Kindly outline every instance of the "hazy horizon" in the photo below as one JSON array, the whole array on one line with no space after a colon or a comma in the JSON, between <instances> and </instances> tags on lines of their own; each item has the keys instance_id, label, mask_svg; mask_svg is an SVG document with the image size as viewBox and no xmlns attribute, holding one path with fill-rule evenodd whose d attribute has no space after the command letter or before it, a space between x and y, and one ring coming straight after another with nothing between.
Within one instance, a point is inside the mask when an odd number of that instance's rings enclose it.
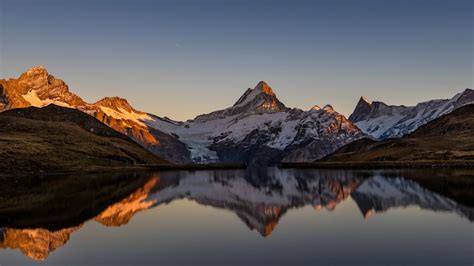
<instances>
[{"instance_id":1,"label":"hazy horizon","mask_svg":"<svg viewBox=\"0 0 474 266\"><path fill-rule=\"evenodd\" d=\"M306 110L315 105L331 104L339 112L347 116L352 112L360 96L394 105L411 105L431 99L449 98L465 89L473 87L473 7L471 1L342 1L235 1L225 4L214 1L195 3L188 1L140 1L136 4L131 1L18 1L0 0L0 78L15 78L32 66L43 65L56 77L64 80L74 92L90 103L106 96L119 96L127 99L136 109L178 120L188 120L200 114L231 106L248 88L252 88L261 80L267 81L282 102L288 106Z\"/></svg>"}]
</instances>

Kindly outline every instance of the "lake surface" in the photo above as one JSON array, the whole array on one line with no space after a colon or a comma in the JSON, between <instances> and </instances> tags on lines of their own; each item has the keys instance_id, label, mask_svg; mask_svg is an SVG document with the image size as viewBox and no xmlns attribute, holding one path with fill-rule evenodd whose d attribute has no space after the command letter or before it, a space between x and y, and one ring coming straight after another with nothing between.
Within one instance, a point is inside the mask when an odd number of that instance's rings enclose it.
<instances>
[{"instance_id":1,"label":"lake surface","mask_svg":"<svg viewBox=\"0 0 474 266\"><path fill-rule=\"evenodd\" d=\"M0 191L0 266L19 265L473 265L474 176L471 170L405 170L364 171L335 170L270 169L202 171L175 171L63 176L10 181Z\"/></svg>"}]
</instances>

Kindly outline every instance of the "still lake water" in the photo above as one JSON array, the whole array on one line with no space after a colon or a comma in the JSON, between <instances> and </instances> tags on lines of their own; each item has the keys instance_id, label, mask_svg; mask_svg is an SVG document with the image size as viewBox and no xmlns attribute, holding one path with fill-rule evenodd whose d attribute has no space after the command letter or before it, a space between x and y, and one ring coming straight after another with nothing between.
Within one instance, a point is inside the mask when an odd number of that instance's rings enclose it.
<instances>
[{"instance_id":1,"label":"still lake water","mask_svg":"<svg viewBox=\"0 0 474 266\"><path fill-rule=\"evenodd\" d=\"M52 177L26 183L14 182L0 195L0 266L19 265L473 265L474 177L472 171L412 170L357 171L341 170L281 169L271 168L255 170L175 171L144 173Z\"/></svg>"}]
</instances>

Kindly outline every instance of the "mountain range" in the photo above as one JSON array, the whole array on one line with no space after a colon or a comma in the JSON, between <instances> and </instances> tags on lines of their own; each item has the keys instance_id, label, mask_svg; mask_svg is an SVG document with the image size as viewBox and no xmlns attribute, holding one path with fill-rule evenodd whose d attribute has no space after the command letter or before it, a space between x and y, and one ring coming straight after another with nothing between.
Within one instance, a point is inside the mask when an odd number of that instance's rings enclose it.
<instances>
[{"instance_id":1,"label":"mountain range","mask_svg":"<svg viewBox=\"0 0 474 266\"><path fill-rule=\"evenodd\" d=\"M474 104L470 104L458 108L450 113L439 117L421 126L411 133L401 138L391 138L378 141L366 138L355 141L348 144L322 159L323 161L340 162L397 161L418 161L427 160L436 161L440 160L444 161L451 160L474 160Z\"/></svg>"},{"instance_id":2,"label":"mountain range","mask_svg":"<svg viewBox=\"0 0 474 266\"><path fill-rule=\"evenodd\" d=\"M94 117L103 123L128 136L150 151L171 162L184 163L236 162L251 164L273 164L281 161L288 162L303 162L312 161L322 158L353 141L369 137L380 139L391 137L400 137L415 130L420 126L438 117L464 105L474 102L473 90L468 89L448 100L434 100L418 104L416 107L390 106L380 102L369 102L362 97L349 119L336 111L330 104L322 108L315 106L308 110L288 107L278 99L272 88L262 80L253 88L247 89L239 99L230 107L199 116L189 121L174 121L166 117L161 117L135 109L125 99L117 97L106 97L94 103L87 103L71 91L65 82L50 75L44 67L33 67L16 79L0 80L0 111L31 106L42 107L52 104L77 109Z\"/></svg>"},{"instance_id":3,"label":"mountain range","mask_svg":"<svg viewBox=\"0 0 474 266\"><path fill-rule=\"evenodd\" d=\"M359 128L364 132L377 139L395 138L402 137L414 131L419 127L443 115L447 114L460 107L474 103L474 91L471 89L467 89L455 95L450 99L432 100L420 103L415 106L402 106L388 105L379 101L375 101L369 102L366 97L361 97L349 119Z\"/></svg>"}]
</instances>

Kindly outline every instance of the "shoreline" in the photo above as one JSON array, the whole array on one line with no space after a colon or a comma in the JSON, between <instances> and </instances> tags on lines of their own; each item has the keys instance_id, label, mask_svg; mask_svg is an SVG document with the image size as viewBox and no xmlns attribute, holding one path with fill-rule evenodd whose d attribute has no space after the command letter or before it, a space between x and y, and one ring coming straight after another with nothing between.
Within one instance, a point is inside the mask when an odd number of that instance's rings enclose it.
<instances>
[{"instance_id":1,"label":"shoreline","mask_svg":"<svg viewBox=\"0 0 474 266\"><path fill-rule=\"evenodd\" d=\"M278 166L280 168L302 168L325 169L405 169L428 168L451 168L470 169L474 168L474 161L380 161L376 162L311 162L289 163L279 163Z\"/></svg>"},{"instance_id":2,"label":"shoreline","mask_svg":"<svg viewBox=\"0 0 474 266\"><path fill-rule=\"evenodd\" d=\"M34 171L10 171L8 174L0 173L0 180L4 180L13 177L19 177L32 176L37 177L82 174L107 173L114 172L158 171L182 171L227 170L247 169L247 165L242 163L214 163L212 164L176 164L138 165L107 167L91 167L87 169L74 169L67 171L46 171L42 170ZM455 168L462 169L474 169L474 161L386 161L381 162L308 162L290 163L286 162L271 166L261 166L264 167L277 167L282 169L291 168L314 169L405 169L442 168L451 169Z\"/></svg>"},{"instance_id":3,"label":"shoreline","mask_svg":"<svg viewBox=\"0 0 474 266\"><path fill-rule=\"evenodd\" d=\"M116 166L112 167L98 166L91 167L87 169L74 169L66 171L48 171L44 170L32 171L10 171L7 173L0 173L0 180L15 177L19 177L32 176L36 177L69 175L80 174L108 173L119 172L153 171L168 171L177 170L175 171L184 170L194 171L201 170L223 170L246 169L246 164L239 164L235 163L231 164L223 163L225 164L173 164L151 165L142 164L123 166Z\"/></svg>"}]
</instances>

